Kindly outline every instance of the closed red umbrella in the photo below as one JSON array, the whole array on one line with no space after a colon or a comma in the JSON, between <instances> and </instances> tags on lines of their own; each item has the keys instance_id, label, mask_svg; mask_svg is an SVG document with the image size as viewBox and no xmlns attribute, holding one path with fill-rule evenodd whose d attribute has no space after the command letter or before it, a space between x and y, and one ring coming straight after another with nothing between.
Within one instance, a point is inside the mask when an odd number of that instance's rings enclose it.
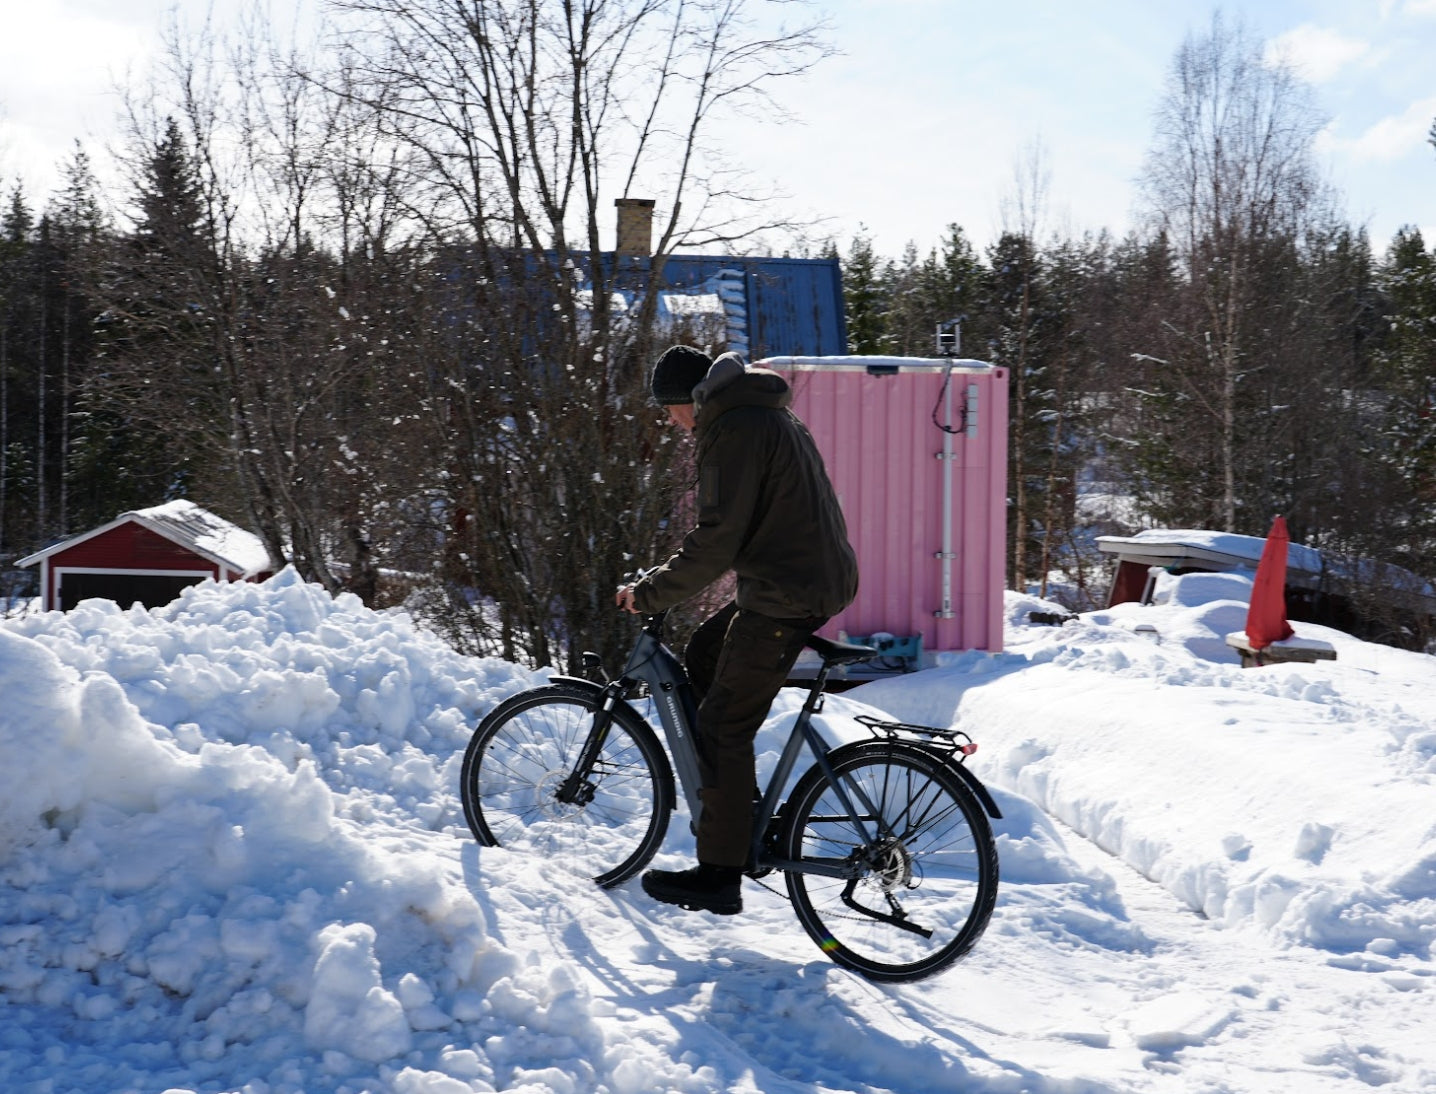
<instances>
[{"instance_id":1,"label":"closed red umbrella","mask_svg":"<svg viewBox=\"0 0 1436 1094\"><path fill-rule=\"evenodd\" d=\"M1253 650L1264 649L1273 642L1292 637L1294 632L1287 620L1284 590L1289 537L1284 518L1277 515L1268 535L1256 572L1245 629L1248 643Z\"/></svg>"}]
</instances>

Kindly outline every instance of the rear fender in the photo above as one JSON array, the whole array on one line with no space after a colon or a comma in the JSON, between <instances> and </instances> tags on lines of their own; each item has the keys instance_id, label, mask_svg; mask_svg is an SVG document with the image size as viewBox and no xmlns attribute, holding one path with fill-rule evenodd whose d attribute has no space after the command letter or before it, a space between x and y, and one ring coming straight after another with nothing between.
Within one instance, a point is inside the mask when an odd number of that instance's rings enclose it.
<instances>
[{"instance_id":1,"label":"rear fender","mask_svg":"<svg viewBox=\"0 0 1436 1094\"><path fill-rule=\"evenodd\" d=\"M946 765L961 778L977 797L990 817L994 819L1002 819L1002 814L991 794L978 778L961 763L949 758Z\"/></svg>"},{"instance_id":2,"label":"rear fender","mask_svg":"<svg viewBox=\"0 0 1436 1094\"><path fill-rule=\"evenodd\" d=\"M940 750L910 742L903 742L902 747L919 748L940 761L959 778L975 795L989 816L994 819L1002 819L1002 814L991 794L978 778L962 764L955 754L948 754ZM857 751L880 750L890 747L886 741L860 741L844 745L829 754L830 763L849 750Z\"/></svg>"}]
</instances>

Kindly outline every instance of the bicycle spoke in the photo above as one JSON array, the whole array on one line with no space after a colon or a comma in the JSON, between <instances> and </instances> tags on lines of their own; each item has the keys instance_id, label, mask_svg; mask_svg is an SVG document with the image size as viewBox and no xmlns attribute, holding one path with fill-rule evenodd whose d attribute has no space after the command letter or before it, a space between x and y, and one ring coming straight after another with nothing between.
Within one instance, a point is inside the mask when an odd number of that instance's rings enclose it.
<instances>
[{"instance_id":1,"label":"bicycle spoke","mask_svg":"<svg viewBox=\"0 0 1436 1094\"><path fill-rule=\"evenodd\" d=\"M570 684L555 684L524 693L497 708L478 728L466 754L461 782L466 817L480 842L532 854L611 886L630 876L650 858L661 840L672 805L670 776L662 751L647 724L625 707L613 713L599 751L586 775L574 783L569 778L593 730L598 704L596 691Z\"/></svg>"},{"instance_id":2,"label":"bicycle spoke","mask_svg":"<svg viewBox=\"0 0 1436 1094\"><path fill-rule=\"evenodd\" d=\"M845 813L836 789L817 773L811 773L794 792L795 807L787 837L789 859L846 859L862 872L847 880L794 871L788 875L789 891L805 929L833 959L877 979L911 979L935 972L968 951L986 924L996 892L996 861L985 816L965 785L934 756L920 749L877 745L852 747L832 765L850 800L860 802L872 842L861 846L856 821Z\"/></svg>"}]
</instances>

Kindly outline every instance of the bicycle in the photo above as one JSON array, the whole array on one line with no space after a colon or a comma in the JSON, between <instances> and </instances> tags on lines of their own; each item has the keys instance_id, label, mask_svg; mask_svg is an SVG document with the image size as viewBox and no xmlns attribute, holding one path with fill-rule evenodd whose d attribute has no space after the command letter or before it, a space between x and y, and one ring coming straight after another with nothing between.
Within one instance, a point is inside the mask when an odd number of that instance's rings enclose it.
<instances>
[{"instance_id":1,"label":"bicycle","mask_svg":"<svg viewBox=\"0 0 1436 1094\"><path fill-rule=\"evenodd\" d=\"M962 762L977 748L966 733L858 716L872 738L830 747L813 724L832 670L878 656L872 647L811 637L807 644L822 659L820 668L755 811L754 837L747 877L784 872L788 897L804 930L830 959L875 981L911 981L935 974L968 953L984 932L995 904L1000 867L989 819L1002 816L989 792ZM693 735L697 708L683 665L662 639L665 613L646 616L625 669L611 680L594 654L584 654L585 667L600 679L561 676L507 699L481 720L467 748L460 776L466 822L480 844L533 852L567 864L604 887L617 886L639 872L659 850L675 805L674 766L694 823L701 812L699 762ZM629 701L645 687L653 700L674 762L671 766L654 730ZM804 745L814 761L780 803Z\"/></svg>"}]
</instances>

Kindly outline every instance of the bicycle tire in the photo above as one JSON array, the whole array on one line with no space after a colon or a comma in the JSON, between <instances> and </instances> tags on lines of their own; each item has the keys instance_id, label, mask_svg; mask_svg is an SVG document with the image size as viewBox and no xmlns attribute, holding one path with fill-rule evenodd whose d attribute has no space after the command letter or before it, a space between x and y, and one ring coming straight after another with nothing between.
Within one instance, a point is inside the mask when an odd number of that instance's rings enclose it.
<instances>
[{"instance_id":1,"label":"bicycle tire","mask_svg":"<svg viewBox=\"0 0 1436 1094\"><path fill-rule=\"evenodd\" d=\"M856 827L821 768L815 765L799 780L787 805L788 822L781 839L787 859L867 862L856 881L790 870L785 877L789 896L803 929L830 959L874 981L897 982L919 980L939 972L968 953L985 931L996 901L999 867L995 841L982 803L941 756L919 746L898 742L865 742L839 747L827 756L835 777L849 787L860 786L880 817L866 816L875 841L864 848ZM932 932L927 939L897 922Z\"/></svg>"},{"instance_id":2,"label":"bicycle tire","mask_svg":"<svg viewBox=\"0 0 1436 1094\"><path fill-rule=\"evenodd\" d=\"M500 704L480 722L466 750L461 773L461 797L468 826L480 843L539 855L609 888L629 879L653 857L663 840L675 802L672 768L652 728L626 703L614 707L607 738L587 782L588 801L568 804L557 801L556 791L574 767L601 702L602 691L579 684L556 683L525 691Z\"/></svg>"}]
</instances>

